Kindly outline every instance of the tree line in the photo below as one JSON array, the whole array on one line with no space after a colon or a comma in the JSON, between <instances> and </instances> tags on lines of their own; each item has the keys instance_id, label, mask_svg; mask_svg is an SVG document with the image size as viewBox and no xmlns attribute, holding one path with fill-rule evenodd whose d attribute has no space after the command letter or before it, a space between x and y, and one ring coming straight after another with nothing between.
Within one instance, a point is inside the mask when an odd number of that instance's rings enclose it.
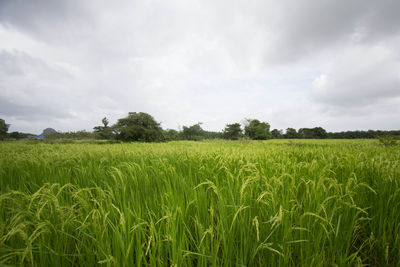
<instances>
[{"instance_id":1,"label":"tree line","mask_svg":"<svg viewBox=\"0 0 400 267\"><path fill-rule=\"evenodd\" d=\"M321 127L307 128L301 128L297 130L293 128L287 128L284 133L283 130L277 129L270 130L270 123L254 119L246 119L242 124L237 122L235 123L227 124L221 132L207 131L203 129L200 122L190 126L183 126L180 130L170 129L163 129L160 123L155 120L152 115L142 112L129 112L127 116L119 119L114 125L110 125L109 121L105 116L102 120L102 125L93 127L93 132L82 131L72 132L53 132L46 135L46 139L101 139L126 141L157 142L179 140L190 140L223 139L233 140L246 139L256 140L279 139L336 139L377 138L388 135L400 137L400 131L384 131L380 130L333 132L328 132ZM3 119L0 119L0 139L4 139L8 138L17 139L29 138L35 136L31 134L17 132L7 133L9 126Z\"/></svg>"}]
</instances>

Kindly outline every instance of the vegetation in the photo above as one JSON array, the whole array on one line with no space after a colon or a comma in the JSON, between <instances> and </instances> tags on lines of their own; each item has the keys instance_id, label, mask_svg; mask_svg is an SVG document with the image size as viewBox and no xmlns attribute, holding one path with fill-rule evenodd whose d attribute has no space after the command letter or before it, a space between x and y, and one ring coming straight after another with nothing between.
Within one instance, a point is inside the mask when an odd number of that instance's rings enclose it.
<instances>
[{"instance_id":1,"label":"vegetation","mask_svg":"<svg viewBox=\"0 0 400 267\"><path fill-rule=\"evenodd\" d=\"M298 140L290 142L283 140L236 142L215 141L209 142L132 143L99 145L78 143L70 144L26 144L22 142L0 142L0 265L44 266L284 266L400 266L400 151L398 146L381 146L376 140Z\"/></svg>"},{"instance_id":2,"label":"vegetation","mask_svg":"<svg viewBox=\"0 0 400 267\"><path fill-rule=\"evenodd\" d=\"M322 139L327 138L327 132L321 127L316 127L314 128L300 128L298 132L300 138L307 139Z\"/></svg>"},{"instance_id":3,"label":"vegetation","mask_svg":"<svg viewBox=\"0 0 400 267\"><path fill-rule=\"evenodd\" d=\"M74 131L68 132L55 132L49 133L45 135L45 138L50 140L61 139L70 139L74 140L87 139L95 139L99 136L95 134L97 133L88 132L84 130L79 131L73 132Z\"/></svg>"},{"instance_id":4,"label":"vegetation","mask_svg":"<svg viewBox=\"0 0 400 267\"><path fill-rule=\"evenodd\" d=\"M159 123L150 115L146 113L140 112L139 113L133 112L129 112L128 116L124 118L118 120L117 124L113 126L116 135L116 139L124 141L137 141L148 142L161 141L163 140L162 129Z\"/></svg>"},{"instance_id":5,"label":"vegetation","mask_svg":"<svg viewBox=\"0 0 400 267\"><path fill-rule=\"evenodd\" d=\"M224 130L224 138L227 139L234 140L238 140L243 134L241 127L242 126L238 123L234 123L232 124L227 124Z\"/></svg>"},{"instance_id":6,"label":"vegetation","mask_svg":"<svg viewBox=\"0 0 400 267\"><path fill-rule=\"evenodd\" d=\"M288 128L287 127L286 132L284 136L284 138L289 139L293 139L300 138L299 134L297 133L296 129L292 128Z\"/></svg>"},{"instance_id":7,"label":"vegetation","mask_svg":"<svg viewBox=\"0 0 400 267\"><path fill-rule=\"evenodd\" d=\"M342 132L328 133L327 139L328 138L335 139L357 139L355 138L362 139L372 139L388 135L399 138L400 136L400 131L391 131L373 130L369 130L367 131L348 131Z\"/></svg>"},{"instance_id":8,"label":"vegetation","mask_svg":"<svg viewBox=\"0 0 400 267\"><path fill-rule=\"evenodd\" d=\"M10 133L6 136L8 137L6 138L18 140L23 139L30 138L34 136L36 136L36 135L28 133L23 133L15 131Z\"/></svg>"},{"instance_id":9,"label":"vegetation","mask_svg":"<svg viewBox=\"0 0 400 267\"><path fill-rule=\"evenodd\" d=\"M198 141L208 139L220 139L237 140L241 139L252 140L283 139L374 139L389 136L396 140L400 138L400 131L383 131L379 130L334 132L327 132L323 127L305 128L300 128L298 131L293 128L287 128L285 133L279 129L274 129L270 132L270 124L256 119L246 119L243 126L239 123L227 124L222 132L208 131L203 129L200 122L190 126L183 126L181 130L168 129L164 130L158 122L149 114L142 112L129 112L127 117L119 119L116 124L109 126L109 121L105 116L102 120L102 126L95 126L92 132L83 131L58 132L51 128L44 129L42 135L36 136L31 134L15 132L7 134L9 124L6 124L4 120L0 119L0 140L7 139L40 138L45 137L52 140L59 139L89 139L116 140L127 142L137 141L142 142L154 142L184 140L189 140Z\"/></svg>"},{"instance_id":10,"label":"vegetation","mask_svg":"<svg viewBox=\"0 0 400 267\"><path fill-rule=\"evenodd\" d=\"M244 128L245 132L245 135L254 140L266 140L271 138L270 127L270 125L266 122L260 122L259 120L255 119L247 119L246 124Z\"/></svg>"},{"instance_id":11,"label":"vegetation","mask_svg":"<svg viewBox=\"0 0 400 267\"><path fill-rule=\"evenodd\" d=\"M163 131L163 135L165 140L168 141L178 140L182 140L182 137L180 132L176 130L172 129L168 129Z\"/></svg>"},{"instance_id":12,"label":"vegetation","mask_svg":"<svg viewBox=\"0 0 400 267\"><path fill-rule=\"evenodd\" d=\"M0 140L2 140L6 138L8 129L9 128L9 124L6 124L5 121L6 120L0 119Z\"/></svg>"},{"instance_id":13,"label":"vegetation","mask_svg":"<svg viewBox=\"0 0 400 267\"><path fill-rule=\"evenodd\" d=\"M271 137L274 139L282 139L283 137L283 132L282 130L274 129L271 132Z\"/></svg>"},{"instance_id":14,"label":"vegetation","mask_svg":"<svg viewBox=\"0 0 400 267\"><path fill-rule=\"evenodd\" d=\"M385 146L393 146L397 145L397 141L394 136L390 135L386 135L386 136L379 137L378 139L381 144Z\"/></svg>"},{"instance_id":15,"label":"vegetation","mask_svg":"<svg viewBox=\"0 0 400 267\"><path fill-rule=\"evenodd\" d=\"M109 125L109 121L105 116L102 120L103 126L98 126L94 127L94 133L96 133L100 139L112 139L113 137L113 128L108 126Z\"/></svg>"},{"instance_id":16,"label":"vegetation","mask_svg":"<svg viewBox=\"0 0 400 267\"><path fill-rule=\"evenodd\" d=\"M202 129L201 124L203 123L198 123L188 127L187 126L183 126L182 132L182 136L184 140L200 140L204 139L205 131Z\"/></svg>"}]
</instances>

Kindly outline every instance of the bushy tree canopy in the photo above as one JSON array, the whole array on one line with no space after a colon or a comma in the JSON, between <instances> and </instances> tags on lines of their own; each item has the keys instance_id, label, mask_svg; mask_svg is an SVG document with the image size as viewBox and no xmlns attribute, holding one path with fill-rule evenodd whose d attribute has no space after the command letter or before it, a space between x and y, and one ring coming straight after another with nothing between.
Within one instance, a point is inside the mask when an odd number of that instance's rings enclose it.
<instances>
[{"instance_id":1,"label":"bushy tree canopy","mask_svg":"<svg viewBox=\"0 0 400 267\"><path fill-rule=\"evenodd\" d=\"M321 127L316 127L312 128L300 128L298 132L298 134L300 138L309 139L322 139L327 137L327 132Z\"/></svg>"},{"instance_id":2,"label":"bushy tree canopy","mask_svg":"<svg viewBox=\"0 0 400 267\"><path fill-rule=\"evenodd\" d=\"M224 130L223 134L224 138L232 140L238 140L240 136L241 138L242 132L242 131L240 123L235 123L231 124L227 124Z\"/></svg>"},{"instance_id":3,"label":"bushy tree canopy","mask_svg":"<svg viewBox=\"0 0 400 267\"><path fill-rule=\"evenodd\" d=\"M271 134L272 138L277 139L281 138L283 137L283 133L282 130L274 129L271 131Z\"/></svg>"},{"instance_id":4,"label":"bushy tree canopy","mask_svg":"<svg viewBox=\"0 0 400 267\"><path fill-rule=\"evenodd\" d=\"M182 135L184 139L189 140L200 140L204 138L205 131L201 128L201 124L203 123L198 123L188 127L187 126L183 126L182 131Z\"/></svg>"},{"instance_id":5,"label":"bushy tree canopy","mask_svg":"<svg viewBox=\"0 0 400 267\"><path fill-rule=\"evenodd\" d=\"M97 126L93 128L95 133L101 138L104 139L111 139L113 136L113 128L108 126L109 122L107 118L105 116L102 120L103 126Z\"/></svg>"},{"instance_id":6,"label":"bushy tree canopy","mask_svg":"<svg viewBox=\"0 0 400 267\"><path fill-rule=\"evenodd\" d=\"M264 140L269 139L271 138L270 127L269 123L265 122L260 122L259 120L255 119L248 119L245 128L245 134L249 137L254 140Z\"/></svg>"},{"instance_id":7,"label":"bushy tree canopy","mask_svg":"<svg viewBox=\"0 0 400 267\"><path fill-rule=\"evenodd\" d=\"M138 141L147 142L162 141L163 139L162 128L160 127L160 123L156 122L154 118L150 115L146 113L142 112L129 112L127 117L119 119L116 125L113 126L114 130L116 134L116 138L123 141Z\"/></svg>"},{"instance_id":8,"label":"bushy tree canopy","mask_svg":"<svg viewBox=\"0 0 400 267\"><path fill-rule=\"evenodd\" d=\"M163 133L164 137L166 141L179 140L181 139L181 134L177 130L171 129L166 129L168 130L164 130Z\"/></svg>"},{"instance_id":9,"label":"bushy tree canopy","mask_svg":"<svg viewBox=\"0 0 400 267\"><path fill-rule=\"evenodd\" d=\"M284 137L288 139L292 139L299 138L299 136L296 130L297 129L291 128L287 128Z\"/></svg>"},{"instance_id":10,"label":"bushy tree canopy","mask_svg":"<svg viewBox=\"0 0 400 267\"><path fill-rule=\"evenodd\" d=\"M5 137L6 139L8 128L9 128L9 124L6 124L5 121L6 120L0 119L0 140L4 139Z\"/></svg>"}]
</instances>

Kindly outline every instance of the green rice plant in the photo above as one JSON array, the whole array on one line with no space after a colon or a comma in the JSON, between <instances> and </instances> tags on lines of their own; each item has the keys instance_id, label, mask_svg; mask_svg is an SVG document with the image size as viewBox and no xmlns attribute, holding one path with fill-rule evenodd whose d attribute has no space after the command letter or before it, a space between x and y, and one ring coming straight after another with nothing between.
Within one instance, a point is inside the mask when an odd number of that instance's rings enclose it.
<instances>
[{"instance_id":1,"label":"green rice plant","mask_svg":"<svg viewBox=\"0 0 400 267\"><path fill-rule=\"evenodd\" d=\"M292 145L286 140L245 142L217 141L192 142L186 141L155 144L148 143L108 144L76 142L71 144L11 142L0 143L0 264L7 265L42 266L297 266L400 266L400 151L398 147L378 147L373 140L298 140Z\"/></svg>"},{"instance_id":2,"label":"green rice plant","mask_svg":"<svg viewBox=\"0 0 400 267\"><path fill-rule=\"evenodd\" d=\"M380 143L381 144L387 147L389 146L393 146L397 145L397 138L396 140L395 136L389 135L385 135L387 136L382 136L378 137L378 139Z\"/></svg>"}]
</instances>

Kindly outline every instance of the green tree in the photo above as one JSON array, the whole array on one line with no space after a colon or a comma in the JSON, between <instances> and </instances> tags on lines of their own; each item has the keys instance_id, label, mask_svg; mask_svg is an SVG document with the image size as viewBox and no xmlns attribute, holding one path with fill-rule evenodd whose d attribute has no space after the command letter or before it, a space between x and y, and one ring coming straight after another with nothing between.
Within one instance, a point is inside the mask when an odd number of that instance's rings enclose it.
<instances>
[{"instance_id":1,"label":"green tree","mask_svg":"<svg viewBox=\"0 0 400 267\"><path fill-rule=\"evenodd\" d=\"M184 139L189 140L200 140L204 139L205 132L201 127L201 122L198 123L188 127L187 126L183 126L182 131L182 135Z\"/></svg>"},{"instance_id":2,"label":"green tree","mask_svg":"<svg viewBox=\"0 0 400 267\"><path fill-rule=\"evenodd\" d=\"M20 133L16 131L12 132L7 135L11 138L16 139L18 139L16 140L21 139Z\"/></svg>"},{"instance_id":3,"label":"green tree","mask_svg":"<svg viewBox=\"0 0 400 267\"><path fill-rule=\"evenodd\" d=\"M328 135L325 129L321 127L314 127L313 130L314 134L314 138L320 139L324 139L328 137ZM373 138L372 136L371 138Z\"/></svg>"},{"instance_id":4,"label":"green tree","mask_svg":"<svg viewBox=\"0 0 400 267\"><path fill-rule=\"evenodd\" d=\"M283 136L282 130L274 129L271 131L271 134L272 138L277 139L282 138Z\"/></svg>"},{"instance_id":5,"label":"green tree","mask_svg":"<svg viewBox=\"0 0 400 267\"><path fill-rule=\"evenodd\" d=\"M170 141L177 140L181 139L181 135L180 134L177 130L172 129L168 129L164 131L163 130L163 134L164 136L166 141Z\"/></svg>"},{"instance_id":6,"label":"green tree","mask_svg":"<svg viewBox=\"0 0 400 267\"><path fill-rule=\"evenodd\" d=\"M291 128L287 128L284 137L288 139L292 139L299 138L299 136L296 130L297 129Z\"/></svg>"},{"instance_id":7,"label":"green tree","mask_svg":"<svg viewBox=\"0 0 400 267\"><path fill-rule=\"evenodd\" d=\"M107 128L109 123L109 121L105 116L102 120L102 122L104 126L104 128Z\"/></svg>"},{"instance_id":8,"label":"green tree","mask_svg":"<svg viewBox=\"0 0 400 267\"><path fill-rule=\"evenodd\" d=\"M240 123L234 123L232 124L228 124L226 125L224 130L223 133L224 138L232 140L238 140L242 135L242 131Z\"/></svg>"},{"instance_id":9,"label":"green tree","mask_svg":"<svg viewBox=\"0 0 400 267\"><path fill-rule=\"evenodd\" d=\"M20 132L16 131L10 133L8 133L8 137L14 139L18 140L20 139L29 138L27 137L32 137L36 136L35 134L25 133Z\"/></svg>"},{"instance_id":10,"label":"green tree","mask_svg":"<svg viewBox=\"0 0 400 267\"><path fill-rule=\"evenodd\" d=\"M249 137L254 140L262 140L271 139L270 126L267 122L260 122L259 120L255 119L247 119L246 125L245 128L245 134Z\"/></svg>"},{"instance_id":11,"label":"green tree","mask_svg":"<svg viewBox=\"0 0 400 267\"><path fill-rule=\"evenodd\" d=\"M300 138L309 139L322 139L327 138L328 134L327 134L326 130L321 127L316 127L312 128L300 128L298 132L298 134Z\"/></svg>"},{"instance_id":12,"label":"green tree","mask_svg":"<svg viewBox=\"0 0 400 267\"><path fill-rule=\"evenodd\" d=\"M96 133L90 132L88 132L84 130L79 130L81 131L59 132L54 132L46 134L45 137L47 139L53 140L60 139L73 139L77 140L88 139L93 139L97 138Z\"/></svg>"},{"instance_id":13,"label":"green tree","mask_svg":"<svg viewBox=\"0 0 400 267\"><path fill-rule=\"evenodd\" d=\"M154 118L150 115L146 113L142 112L129 112L127 117L119 119L117 123L113 127L116 134L116 139L124 141L133 141L150 142L163 141L164 139L160 123L156 122Z\"/></svg>"},{"instance_id":14,"label":"green tree","mask_svg":"<svg viewBox=\"0 0 400 267\"><path fill-rule=\"evenodd\" d=\"M2 140L6 138L7 136L7 132L10 125L5 123L5 120L1 119L0 120L0 140Z\"/></svg>"},{"instance_id":15,"label":"green tree","mask_svg":"<svg viewBox=\"0 0 400 267\"><path fill-rule=\"evenodd\" d=\"M104 139L109 139L113 138L113 128L108 126L109 122L107 118L105 116L102 120L103 126L97 126L93 128L95 133L101 138Z\"/></svg>"},{"instance_id":16,"label":"green tree","mask_svg":"<svg viewBox=\"0 0 400 267\"><path fill-rule=\"evenodd\" d=\"M221 139L225 138L223 136L223 132L211 131L204 131L203 137L206 139Z\"/></svg>"},{"instance_id":17,"label":"green tree","mask_svg":"<svg viewBox=\"0 0 400 267\"><path fill-rule=\"evenodd\" d=\"M312 139L314 135L313 130L309 128L300 128L298 131L299 138L306 139Z\"/></svg>"}]
</instances>

